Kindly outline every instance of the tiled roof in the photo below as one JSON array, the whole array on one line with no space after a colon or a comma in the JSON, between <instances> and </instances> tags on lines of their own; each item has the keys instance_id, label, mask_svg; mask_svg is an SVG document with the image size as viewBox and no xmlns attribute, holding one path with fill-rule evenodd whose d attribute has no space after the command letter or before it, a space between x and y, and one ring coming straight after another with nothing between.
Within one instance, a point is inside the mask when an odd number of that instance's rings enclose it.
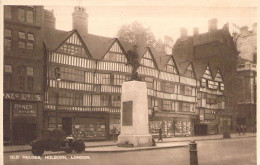
<instances>
[{"instance_id":1,"label":"tiled roof","mask_svg":"<svg viewBox=\"0 0 260 165\"><path fill-rule=\"evenodd\" d=\"M125 53L133 48L134 45L118 39L116 38L105 37L91 34L85 35L84 36L79 34L81 38L86 46L91 56L95 59L102 59L103 57L109 50L114 43L114 42L119 41L119 45L121 45ZM72 33L77 32L79 31L75 30L69 31L65 31L53 29L54 30L50 30L46 31L45 30L44 41L48 50L55 51ZM156 50L155 48L151 48L137 45L137 51L139 58L140 61L146 51L151 51L153 57L155 61L155 63L158 68L158 69L162 70L171 57L170 55L165 55L167 54L163 51Z\"/></svg>"},{"instance_id":2,"label":"tiled roof","mask_svg":"<svg viewBox=\"0 0 260 165\"><path fill-rule=\"evenodd\" d=\"M66 32L68 31L56 30L47 30L49 31L45 31L44 36L44 41L46 45L48 50L52 50L53 51L57 49L70 35L74 32L74 30L70 31Z\"/></svg>"},{"instance_id":3,"label":"tiled roof","mask_svg":"<svg viewBox=\"0 0 260 165\"><path fill-rule=\"evenodd\" d=\"M86 35L88 36L83 36L82 38L85 43L87 46L91 54L94 59L101 59L107 52L116 40L116 38L110 38L96 35L90 34Z\"/></svg>"}]
</instances>

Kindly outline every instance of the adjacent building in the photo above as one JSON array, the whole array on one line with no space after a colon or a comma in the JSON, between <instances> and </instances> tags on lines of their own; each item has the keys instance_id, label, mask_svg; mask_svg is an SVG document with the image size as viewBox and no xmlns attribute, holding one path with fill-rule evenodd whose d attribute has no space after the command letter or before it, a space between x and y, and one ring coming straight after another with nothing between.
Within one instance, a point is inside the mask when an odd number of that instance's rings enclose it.
<instances>
[{"instance_id":1,"label":"adjacent building","mask_svg":"<svg viewBox=\"0 0 260 165\"><path fill-rule=\"evenodd\" d=\"M252 130L256 125L256 77L256 73L257 45L257 24L255 23L250 31L249 31L247 26L241 27L239 34L235 35L235 41L237 49L239 52L238 58L237 75L237 88L239 89L236 94L238 99L237 102L237 113L236 111L237 119L237 123L239 126L246 125L248 131L254 131Z\"/></svg>"},{"instance_id":2,"label":"adjacent building","mask_svg":"<svg viewBox=\"0 0 260 165\"><path fill-rule=\"evenodd\" d=\"M43 40L43 32L42 28L43 24L43 6L4 6L4 82L3 114L4 130L4 144L23 144L28 143L38 137L41 137L42 132L43 114L43 96L44 92L43 83L43 74L44 70L43 59L43 50L42 46Z\"/></svg>"},{"instance_id":3,"label":"adjacent building","mask_svg":"<svg viewBox=\"0 0 260 165\"><path fill-rule=\"evenodd\" d=\"M236 101L234 84L235 80L236 72L236 63L237 51L233 41L233 39L229 32L229 28L228 24L225 24L222 29L218 29L217 19L210 19L208 25L208 32L200 34L198 28L194 28L192 36L188 36L187 31L184 27L180 29L180 38L176 42L173 48L173 57L181 59L179 63L181 64L191 60L194 64L198 63L198 67L201 67L207 65L211 66L212 70L218 68L224 82L224 83L221 82L219 87L221 91L224 87L223 93L225 101L225 111L220 108L221 112L217 113L222 115L222 118L224 125L219 127L219 133L223 132L223 129L235 128L236 120L232 114L236 107ZM200 92L202 88L206 82L207 89L208 88L218 81L214 81L214 77L209 77L205 80L197 77L200 82ZM205 99L213 97L212 94L208 94ZM203 67L203 73L206 68L207 67ZM214 91L215 86L212 90L212 87L210 90ZM206 117L204 120L208 120ZM204 113L204 110L201 112Z\"/></svg>"}]
</instances>

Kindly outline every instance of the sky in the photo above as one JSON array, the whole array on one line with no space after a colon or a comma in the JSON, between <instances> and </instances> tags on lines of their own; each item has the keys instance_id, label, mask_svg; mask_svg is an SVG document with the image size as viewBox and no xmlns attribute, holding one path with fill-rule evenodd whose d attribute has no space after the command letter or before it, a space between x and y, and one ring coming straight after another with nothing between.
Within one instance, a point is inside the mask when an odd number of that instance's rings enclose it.
<instances>
[{"instance_id":1,"label":"sky","mask_svg":"<svg viewBox=\"0 0 260 165\"><path fill-rule=\"evenodd\" d=\"M123 24L130 24L135 21L140 22L145 27L149 27L157 39L159 38L163 39L166 34L176 40L180 35L179 31L181 27L185 27L188 31L188 35L192 35L194 27L198 27L200 33L205 33L208 29L208 20L214 18L218 18L218 28L222 28L225 23L229 22L231 32L236 29L231 25L235 24L240 27L245 25L251 28L253 23L256 22L257 9L253 7L185 7L163 6L88 6L80 5L85 7L88 14L88 23L89 33L110 37L116 37L117 32ZM56 19L56 28L63 30L72 30L72 14L75 6L44 6L44 8L49 10L53 9Z\"/></svg>"},{"instance_id":2,"label":"sky","mask_svg":"<svg viewBox=\"0 0 260 165\"><path fill-rule=\"evenodd\" d=\"M61 0L11 0L2 0L2 4L19 4L40 5L44 5L44 8L49 10L53 9L56 19L56 28L62 30L72 30L72 14L74 7L79 5L85 7L88 14L88 25L89 33L109 37L116 37L116 34L122 25L126 24L130 24L135 21L138 21L146 27L150 27L150 29L154 34L157 39L159 38L163 39L165 35L172 37L175 41L180 35L180 28L185 27L188 31L188 35L192 35L193 27L198 27L200 33L207 32L208 26L208 20L214 18L218 18L218 28L222 28L223 24L230 22L230 29L231 33L234 29L232 26L233 22L240 27L246 25L250 28L255 21L256 23L257 13L257 8L260 3L256 0L195 0L197 1L185 0L180 1L178 0Z\"/></svg>"}]
</instances>

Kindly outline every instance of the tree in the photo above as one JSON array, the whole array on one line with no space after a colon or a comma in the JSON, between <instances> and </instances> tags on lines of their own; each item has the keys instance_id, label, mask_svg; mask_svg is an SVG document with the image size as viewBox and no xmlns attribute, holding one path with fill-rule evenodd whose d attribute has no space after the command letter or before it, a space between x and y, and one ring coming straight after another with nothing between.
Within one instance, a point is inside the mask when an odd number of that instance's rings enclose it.
<instances>
[{"instance_id":1,"label":"tree","mask_svg":"<svg viewBox=\"0 0 260 165\"><path fill-rule=\"evenodd\" d=\"M156 40L154 35L150 30L150 28L147 28L143 27L143 25L136 21L131 24L127 24L122 26L119 30L117 34L117 37L121 40L131 43L135 45L139 45L153 47L155 46Z\"/></svg>"}]
</instances>

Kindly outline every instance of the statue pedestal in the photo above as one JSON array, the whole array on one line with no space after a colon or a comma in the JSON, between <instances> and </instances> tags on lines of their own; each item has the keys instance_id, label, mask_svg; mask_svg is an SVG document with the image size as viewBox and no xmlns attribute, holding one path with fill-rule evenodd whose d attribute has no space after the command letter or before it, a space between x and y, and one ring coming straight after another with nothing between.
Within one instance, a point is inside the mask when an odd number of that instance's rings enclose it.
<instances>
[{"instance_id":1,"label":"statue pedestal","mask_svg":"<svg viewBox=\"0 0 260 165\"><path fill-rule=\"evenodd\" d=\"M152 137L149 133L148 112L148 108L147 89L146 84L145 82L137 81L130 81L128 82L124 82L122 86L121 109L121 133L118 138L118 146L125 146L123 145L129 146L129 144L131 144L135 147L146 146L152 146Z\"/></svg>"}]
</instances>

